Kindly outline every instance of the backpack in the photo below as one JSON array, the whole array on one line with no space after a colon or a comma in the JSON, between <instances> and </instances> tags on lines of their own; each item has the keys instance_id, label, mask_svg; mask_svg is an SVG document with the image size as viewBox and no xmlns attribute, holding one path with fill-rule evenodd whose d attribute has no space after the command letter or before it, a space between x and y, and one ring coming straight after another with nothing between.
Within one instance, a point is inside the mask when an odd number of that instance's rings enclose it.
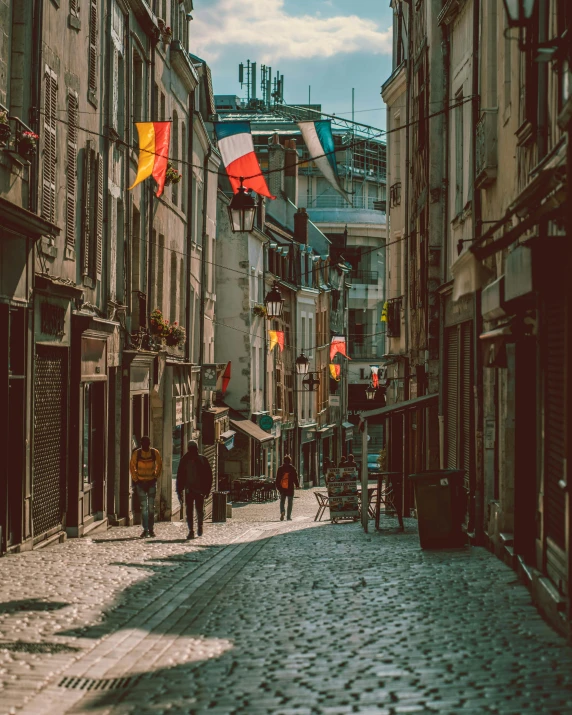
<instances>
[{"instance_id":1,"label":"backpack","mask_svg":"<svg viewBox=\"0 0 572 715\"><path fill-rule=\"evenodd\" d=\"M281 479L281 488L284 489L288 489L289 487L289 472L285 471L282 476Z\"/></svg>"}]
</instances>

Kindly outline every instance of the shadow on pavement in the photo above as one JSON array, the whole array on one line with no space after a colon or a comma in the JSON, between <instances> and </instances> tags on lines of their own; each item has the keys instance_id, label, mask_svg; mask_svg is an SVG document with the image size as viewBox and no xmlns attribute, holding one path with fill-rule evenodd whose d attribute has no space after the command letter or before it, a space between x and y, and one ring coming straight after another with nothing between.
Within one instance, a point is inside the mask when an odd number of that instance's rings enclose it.
<instances>
[{"instance_id":1,"label":"shadow on pavement","mask_svg":"<svg viewBox=\"0 0 572 715\"><path fill-rule=\"evenodd\" d=\"M33 599L28 599L8 601L0 604L0 615L24 612L53 611L67 607L70 604L66 602L58 602L44 601L40 599L31 598Z\"/></svg>"}]
</instances>

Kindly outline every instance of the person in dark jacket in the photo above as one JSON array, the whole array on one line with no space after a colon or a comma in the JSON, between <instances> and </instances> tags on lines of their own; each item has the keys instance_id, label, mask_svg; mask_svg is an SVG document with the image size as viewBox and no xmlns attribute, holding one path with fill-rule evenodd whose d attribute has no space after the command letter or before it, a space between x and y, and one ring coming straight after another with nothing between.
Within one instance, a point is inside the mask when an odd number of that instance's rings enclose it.
<instances>
[{"instance_id":1,"label":"person in dark jacket","mask_svg":"<svg viewBox=\"0 0 572 715\"><path fill-rule=\"evenodd\" d=\"M188 533L187 540L194 539L193 520L193 512L196 507L197 519L197 535L202 537L203 531L204 501L211 492L213 475L210 464L206 458L199 454L197 441L191 440L188 444L188 452L182 457L177 470L176 488L180 503L183 504L183 493L185 497L185 502L187 515Z\"/></svg>"},{"instance_id":2,"label":"person in dark jacket","mask_svg":"<svg viewBox=\"0 0 572 715\"><path fill-rule=\"evenodd\" d=\"M339 468L343 468L347 466L348 461L346 456L344 455L343 455L340 460L338 466Z\"/></svg>"},{"instance_id":3,"label":"person in dark jacket","mask_svg":"<svg viewBox=\"0 0 572 715\"><path fill-rule=\"evenodd\" d=\"M278 468L276 478L276 487L280 494L280 520L283 521L285 516L285 507L286 499L288 500L287 509L287 520L291 520L292 508L293 504L294 488L299 488L299 482L296 470L291 463L291 457L285 456L283 460L283 464Z\"/></svg>"},{"instance_id":4,"label":"person in dark jacket","mask_svg":"<svg viewBox=\"0 0 572 715\"><path fill-rule=\"evenodd\" d=\"M355 459L354 455L350 454L348 457L347 463L346 463L345 467L357 470L359 474L359 464Z\"/></svg>"}]
</instances>

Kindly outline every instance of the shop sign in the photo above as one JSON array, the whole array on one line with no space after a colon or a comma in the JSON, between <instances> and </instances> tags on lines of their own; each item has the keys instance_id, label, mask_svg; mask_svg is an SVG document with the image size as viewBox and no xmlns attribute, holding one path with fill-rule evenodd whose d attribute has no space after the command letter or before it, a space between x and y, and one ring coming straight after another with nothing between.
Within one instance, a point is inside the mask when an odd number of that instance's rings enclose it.
<instances>
[{"instance_id":1,"label":"shop sign","mask_svg":"<svg viewBox=\"0 0 572 715\"><path fill-rule=\"evenodd\" d=\"M328 468L326 475L326 483L328 492L330 516L332 520L349 518L354 519L358 518L360 514L358 495L358 473L356 469Z\"/></svg>"},{"instance_id":2,"label":"shop sign","mask_svg":"<svg viewBox=\"0 0 572 715\"><path fill-rule=\"evenodd\" d=\"M69 300L65 299L52 298L48 299L43 297L38 296L35 303L35 337L36 343L46 344L45 343L57 344L63 346L70 346L70 331L71 309Z\"/></svg>"},{"instance_id":3,"label":"shop sign","mask_svg":"<svg viewBox=\"0 0 572 715\"><path fill-rule=\"evenodd\" d=\"M345 431L345 441L348 441L353 440L353 428L347 428Z\"/></svg>"},{"instance_id":4,"label":"shop sign","mask_svg":"<svg viewBox=\"0 0 572 715\"><path fill-rule=\"evenodd\" d=\"M217 382L217 369L216 364L205 364L202 368L202 388L205 390L216 390Z\"/></svg>"},{"instance_id":5,"label":"shop sign","mask_svg":"<svg viewBox=\"0 0 572 715\"><path fill-rule=\"evenodd\" d=\"M329 398L329 406L332 407L338 407L341 405L340 396L338 395L330 395Z\"/></svg>"},{"instance_id":6,"label":"shop sign","mask_svg":"<svg viewBox=\"0 0 572 715\"><path fill-rule=\"evenodd\" d=\"M282 430L282 426L280 420L275 420L271 432L272 435L276 438L280 438L281 436Z\"/></svg>"},{"instance_id":7,"label":"shop sign","mask_svg":"<svg viewBox=\"0 0 572 715\"><path fill-rule=\"evenodd\" d=\"M309 428L302 428L301 433L301 442L302 444L314 441L316 436L316 427L311 427Z\"/></svg>"},{"instance_id":8,"label":"shop sign","mask_svg":"<svg viewBox=\"0 0 572 715\"><path fill-rule=\"evenodd\" d=\"M178 396L175 400L175 422L176 426L182 425L184 423L183 408L183 398Z\"/></svg>"},{"instance_id":9,"label":"shop sign","mask_svg":"<svg viewBox=\"0 0 572 715\"><path fill-rule=\"evenodd\" d=\"M265 431L270 432L274 425L274 421L271 415L260 415L258 423L260 428Z\"/></svg>"},{"instance_id":10,"label":"shop sign","mask_svg":"<svg viewBox=\"0 0 572 715\"><path fill-rule=\"evenodd\" d=\"M150 370L148 366L143 367L131 365L130 384L130 392L137 392L148 391L150 386Z\"/></svg>"}]
</instances>

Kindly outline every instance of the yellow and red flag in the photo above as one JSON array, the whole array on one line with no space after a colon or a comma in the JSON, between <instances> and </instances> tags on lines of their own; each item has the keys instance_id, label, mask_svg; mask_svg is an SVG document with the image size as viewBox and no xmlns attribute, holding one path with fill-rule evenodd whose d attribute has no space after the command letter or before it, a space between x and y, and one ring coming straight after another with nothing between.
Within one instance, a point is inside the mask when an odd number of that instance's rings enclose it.
<instances>
[{"instance_id":1,"label":"yellow and red flag","mask_svg":"<svg viewBox=\"0 0 572 715\"><path fill-rule=\"evenodd\" d=\"M280 352L282 352L284 348L284 331L279 331L269 330L270 344L269 348L271 352L275 346L279 344Z\"/></svg>"},{"instance_id":2,"label":"yellow and red flag","mask_svg":"<svg viewBox=\"0 0 572 715\"><path fill-rule=\"evenodd\" d=\"M132 189L138 184L152 175L157 185L156 197L161 196L164 187L168 160L171 126L171 122L136 122L139 139L139 158L137 175L134 184L129 188Z\"/></svg>"},{"instance_id":3,"label":"yellow and red flag","mask_svg":"<svg viewBox=\"0 0 572 715\"><path fill-rule=\"evenodd\" d=\"M330 363L329 367L331 376L334 380L338 381L340 380L341 366L342 365L331 363Z\"/></svg>"}]
</instances>

